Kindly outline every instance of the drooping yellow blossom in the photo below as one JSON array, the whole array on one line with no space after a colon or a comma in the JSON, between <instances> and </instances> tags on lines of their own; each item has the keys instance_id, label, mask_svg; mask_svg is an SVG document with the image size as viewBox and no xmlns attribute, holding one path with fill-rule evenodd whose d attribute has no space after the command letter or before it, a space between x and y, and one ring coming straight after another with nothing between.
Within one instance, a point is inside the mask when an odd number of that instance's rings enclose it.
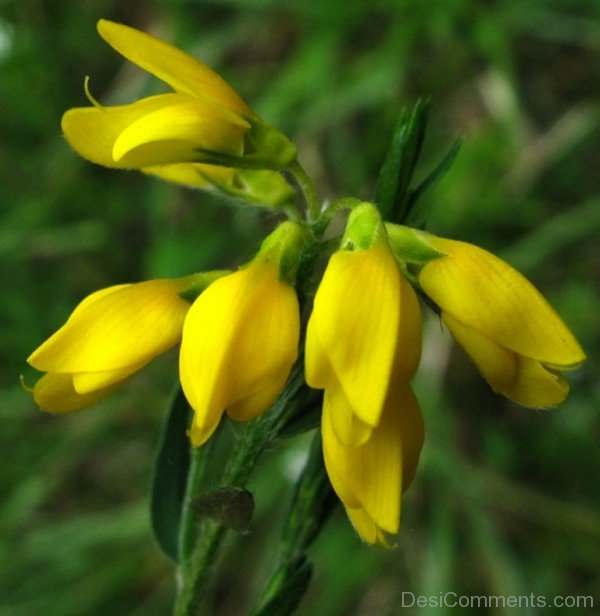
<instances>
[{"instance_id":1,"label":"drooping yellow blossom","mask_svg":"<svg viewBox=\"0 0 600 616\"><path fill-rule=\"evenodd\" d=\"M419 304L413 289L401 275L389 247L383 222L373 205L364 204L355 208L350 215L340 250L331 257L315 298L313 311L308 324L305 361L307 382L310 386L324 389L322 427L325 464L333 486L357 531L365 541L386 543L385 533L397 534L399 526L401 493L409 485L415 470L423 440L422 420L418 404L409 384L417 368L421 345L421 324Z\"/></svg>"},{"instance_id":2,"label":"drooping yellow blossom","mask_svg":"<svg viewBox=\"0 0 600 616\"><path fill-rule=\"evenodd\" d=\"M311 387L325 389L324 405L328 408L332 423L338 437L343 443L356 445L367 440L372 429L378 425L388 391L397 348L403 349L402 362L397 368L394 377L405 383L409 382L416 370L420 354L420 315L418 303L411 287L402 277L388 245L385 229L376 209L369 203L354 209L350 216L341 249L331 257L315 297L313 310L308 324L306 343L306 381Z\"/></svg>"},{"instance_id":3,"label":"drooping yellow blossom","mask_svg":"<svg viewBox=\"0 0 600 616\"><path fill-rule=\"evenodd\" d=\"M140 169L168 180L194 186L205 186L213 178L222 183L232 183L235 171L226 167L240 166L245 153L245 140L251 136L253 151L246 159L259 167L284 167L296 157L295 147L281 134L261 121L232 88L219 76L201 62L169 44L130 27L100 19L97 29L105 41L126 58L170 85L174 92L147 97L130 104L104 107L94 101L93 107L71 109L63 115L62 128L66 139L77 152L90 161L109 167ZM202 163L215 163L225 168ZM268 153L260 152L264 148L270 149Z\"/></svg>"},{"instance_id":4,"label":"drooping yellow blossom","mask_svg":"<svg viewBox=\"0 0 600 616\"><path fill-rule=\"evenodd\" d=\"M63 326L30 355L27 361L32 367L47 373L39 379L33 389L34 400L43 410L56 413L64 413L81 410L95 403L114 392L135 372L179 342L185 316L191 304L178 295L194 282L194 276L178 279L163 279L113 286L93 293L80 303Z\"/></svg>"},{"instance_id":5,"label":"drooping yellow blossom","mask_svg":"<svg viewBox=\"0 0 600 616\"><path fill-rule=\"evenodd\" d=\"M330 409L325 405L323 409L322 424L323 445L325 465L333 487L342 502L355 528L363 540L369 543L379 542L387 545L385 533L397 534L399 530L401 497L411 483L415 473L424 437L423 421L418 402L410 386L399 381L393 381L390 387L378 426L373 429L368 440L361 445L347 445L340 441L334 428Z\"/></svg>"},{"instance_id":6,"label":"drooping yellow blossom","mask_svg":"<svg viewBox=\"0 0 600 616\"><path fill-rule=\"evenodd\" d=\"M559 371L574 369L585 360L585 354L567 327L545 299L526 278L502 260L481 248L467 243L436 237L427 233L410 230L413 235L439 253L439 257L427 261L417 274L418 284L440 309L443 321L477 366L494 391L521 405L540 408L551 408L563 402L569 391L568 383Z\"/></svg>"},{"instance_id":7,"label":"drooping yellow blossom","mask_svg":"<svg viewBox=\"0 0 600 616\"><path fill-rule=\"evenodd\" d=\"M289 222L283 224L264 241L261 250L249 265L213 283L194 303L185 320L180 357L180 378L184 393L195 412L190 432L193 446L200 446L208 439L217 426L224 411L235 420L249 420L261 414L273 403L283 389L298 353L300 321L298 300L293 286L302 234L296 224Z\"/></svg>"}]
</instances>

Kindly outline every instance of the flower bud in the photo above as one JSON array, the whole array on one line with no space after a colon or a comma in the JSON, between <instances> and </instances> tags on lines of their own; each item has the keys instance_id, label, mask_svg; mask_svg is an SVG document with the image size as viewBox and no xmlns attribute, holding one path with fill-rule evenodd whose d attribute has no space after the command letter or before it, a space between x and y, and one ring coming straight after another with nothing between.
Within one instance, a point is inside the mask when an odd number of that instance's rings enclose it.
<instances>
[{"instance_id":1,"label":"flower bud","mask_svg":"<svg viewBox=\"0 0 600 616\"><path fill-rule=\"evenodd\" d=\"M34 400L45 411L60 413L80 410L93 404L114 392L131 375L179 342L185 316L190 306L179 294L191 285L197 277L191 276L186 278L153 280L140 283L119 285L97 291L83 300L62 327L29 356L27 361L36 369L47 372L36 384L33 390Z\"/></svg>"},{"instance_id":2,"label":"flower bud","mask_svg":"<svg viewBox=\"0 0 600 616\"><path fill-rule=\"evenodd\" d=\"M423 259L415 276L422 290L440 309L442 319L456 339L464 348L494 391L521 405L540 408L551 408L563 402L569 391L568 383L559 371L574 369L585 360L585 354L567 327L545 299L526 278L501 259L475 245L437 237L423 232L409 230L420 244L428 247L439 255L429 259ZM388 229L393 238L397 233L406 237L406 229L390 225ZM396 257L403 259L403 250L396 250Z\"/></svg>"},{"instance_id":3,"label":"flower bud","mask_svg":"<svg viewBox=\"0 0 600 616\"><path fill-rule=\"evenodd\" d=\"M208 439L218 424L224 410L233 419L242 421L249 420L261 414L273 403L282 391L298 353L300 322L298 300L293 285L302 245L302 233L297 225L288 222L283 224L266 239L256 257L245 267L216 281L195 301L185 320L180 357L180 378L185 395L195 412L190 433L192 444L199 447Z\"/></svg>"}]
</instances>

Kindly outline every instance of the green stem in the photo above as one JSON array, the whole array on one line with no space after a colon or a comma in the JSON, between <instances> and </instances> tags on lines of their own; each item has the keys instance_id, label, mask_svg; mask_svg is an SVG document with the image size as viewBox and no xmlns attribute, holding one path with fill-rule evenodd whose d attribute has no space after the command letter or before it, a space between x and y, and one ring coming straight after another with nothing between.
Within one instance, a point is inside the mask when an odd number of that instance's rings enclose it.
<instances>
[{"instance_id":1,"label":"green stem","mask_svg":"<svg viewBox=\"0 0 600 616\"><path fill-rule=\"evenodd\" d=\"M275 570L265 588L255 609L251 612L251 616L287 616L294 611L302 598L310 580L312 568L306 556L306 551L319 534L324 524L338 502L327 475L323 460L321 435L318 429L312 442L307 461L301 476L297 482L293 498L283 531L277 563Z\"/></svg>"},{"instance_id":2,"label":"green stem","mask_svg":"<svg viewBox=\"0 0 600 616\"><path fill-rule=\"evenodd\" d=\"M303 168L296 159L288 168L288 171L293 175L301 189L308 208L308 216L309 222L315 222L320 217L320 207L315 194L312 182Z\"/></svg>"},{"instance_id":3,"label":"green stem","mask_svg":"<svg viewBox=\"0 0 600 616\"><path fill-rule=\"evenodd\" d=\"M181 527L179 538L179 548L180 562L186 564L195 545L198 527L198 517L188 505L189 501L199 492L204 477L209 456L213 441L211 440L202 448L192 448L190 467L186 487L186 495L182 512Z\"/></svg>"},{"instance_id":4,"label":"green stem","mask_svg":"<svg viewBox=\"0 0 600 616\"><path fill-rule=\"evenodd\" d=\"M244 487L263 451L277 436L295 409L295 404L290 404L304 383L302 362L298 361L292 372L288 385L274 405L259 418L248 424L236 446L223 474L222 487ZM228 529L224 524L211 519L204 519L200 526L200 533L188 558L182 562L180 570L180 583L174 610L174 616L192 616L198 613L199 605L204 597L217 556ZM188 494L188 500L197 494ZM199 485L194 485L194 489L199 489Z\"/></svg>"}]
</instances>

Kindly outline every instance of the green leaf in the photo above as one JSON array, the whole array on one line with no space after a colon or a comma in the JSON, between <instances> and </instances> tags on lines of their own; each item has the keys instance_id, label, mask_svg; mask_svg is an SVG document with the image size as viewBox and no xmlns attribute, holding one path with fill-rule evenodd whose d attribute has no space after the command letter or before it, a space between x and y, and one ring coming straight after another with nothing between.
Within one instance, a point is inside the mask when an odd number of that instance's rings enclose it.
<instances>
[{"instance_id":1,"label":"green leaf","mask_svg":"<svg viewBox=\"0 0 600 616\"><path fill-rule=\"evenodd\" d=\"M384 219L402 222L407 214L409 203L409 187L423 143L428 120L429 106L429 101L419 99L411 111L405 108L402 112L396 126L390 147L379 175L375 191L375 201L382 213Z\"/></svg>"},{"instance_id":2,"label":"green leaf","mask_svg":"<svg viewBox=\"0 0 600 616\"><path fill-rule=\"evenodd\" d=\"M178 563L178 539L187 479L190 466L190 447L187 435L189 406L181 388L179 388L172 400L167 418L164 425L155 465L152 486L151 517L153 532L161 548L169 557Z\"/></svg>"},{"instance_id":3,"label":"green leaf","mask_svg":"<svg viewBox=\"0 0 600 616\"><path fill-rule=\"evenodd\" d=\"M408 214L406 219L408 226L417 226L418 223L424 222L424 206L416 207L424 193L438 183L448 170L454 161L459 151L462 144L462 139L458 138L454 143L448 152L437 166L414 190L410 191L409 201L407 210Z\"/></svg>"},{"instance_id":4,"label":"green leaf","mask_svg":"<svg viewBox=\"0 0 600 616\"><path fill-rule=\"evenodd\" d=\"M303 554L292 561L283 563L273 575L260 603L251 613L251 616L286 616L293 613L300 602L309 584L312 574L312 565Z\"/></svg>"}]
</instances>

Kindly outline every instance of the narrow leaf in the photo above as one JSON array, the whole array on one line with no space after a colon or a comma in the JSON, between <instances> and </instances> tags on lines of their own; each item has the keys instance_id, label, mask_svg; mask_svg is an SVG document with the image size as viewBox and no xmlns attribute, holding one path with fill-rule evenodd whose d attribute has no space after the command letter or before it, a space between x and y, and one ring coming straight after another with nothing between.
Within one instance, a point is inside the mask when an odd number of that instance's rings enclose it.
<instances>
[{"instance_id":1,"label":"narrow leaf","mask_svg":"<svg viewBox=\"0 0 600 616\"><path fill-rule=\"evenodd\" d=\"M408 190L424 140L428 119L429 101L418 100L411 111L404 109L401 114L395 129L391 144L378 178L375 193L375 201L380 208L384 219L402 221L407 211L409 191Z\"/></svg>"},{"instance_id":2,"label":"narrow leaf","mask_svg":"<svg viewBox=\"0 0 600 616\"><path fill-rule=\"evenodd\" d=\"M303 554L292 561L281 564L272 577L259 605L251 612L251 616L287 616L295 611L308 587L312 574L312 565Z\"/></svg>"},{"instance_id":3,"label":"narrow leaf","mask_svg":"<svg viewBox=\"0 0 600 616\"><path fill-rule=\"evenodd\" d=\"M153 532L161 548L169 557L178 563L178 537L186 485L190 464L190 447L187 435L189 406L181 388L179 388L172 400L167 418L165 422L155 464L152 487L151 514Z\"/></svg>"},{"instance_id":4,"label":"narrow leaf","mask_svg":"<svg viewBox=\"0 0 600 616\"><path fill-rule=\"evenodd\" d=\"M409 226L415 226L416 223L423 222L425 218L425 209L422 205L416 206L425 192L430 189L438 183L449 169L456 157L462 144L462 139L458 138L454 143L448 152L434 170L413 190L410 193L408 208L408 215L406 220Z\"/></svg>"},{"instance_id":5,"label":"narrow leaf","mask_svg":"<svg viewBox=\"0 0 600 616\"><path fill-rule=\"evenodd\" d=\"M406 138L406 126L408 119L408 113L407 109L403 109L394 131L393 137L384 162L379 174L375 190L375 202L378 206L384 219L388 219L392 212L395 201L399 183L399 169L401 168L403 149Z\"/></svg>"}]
</instances>

